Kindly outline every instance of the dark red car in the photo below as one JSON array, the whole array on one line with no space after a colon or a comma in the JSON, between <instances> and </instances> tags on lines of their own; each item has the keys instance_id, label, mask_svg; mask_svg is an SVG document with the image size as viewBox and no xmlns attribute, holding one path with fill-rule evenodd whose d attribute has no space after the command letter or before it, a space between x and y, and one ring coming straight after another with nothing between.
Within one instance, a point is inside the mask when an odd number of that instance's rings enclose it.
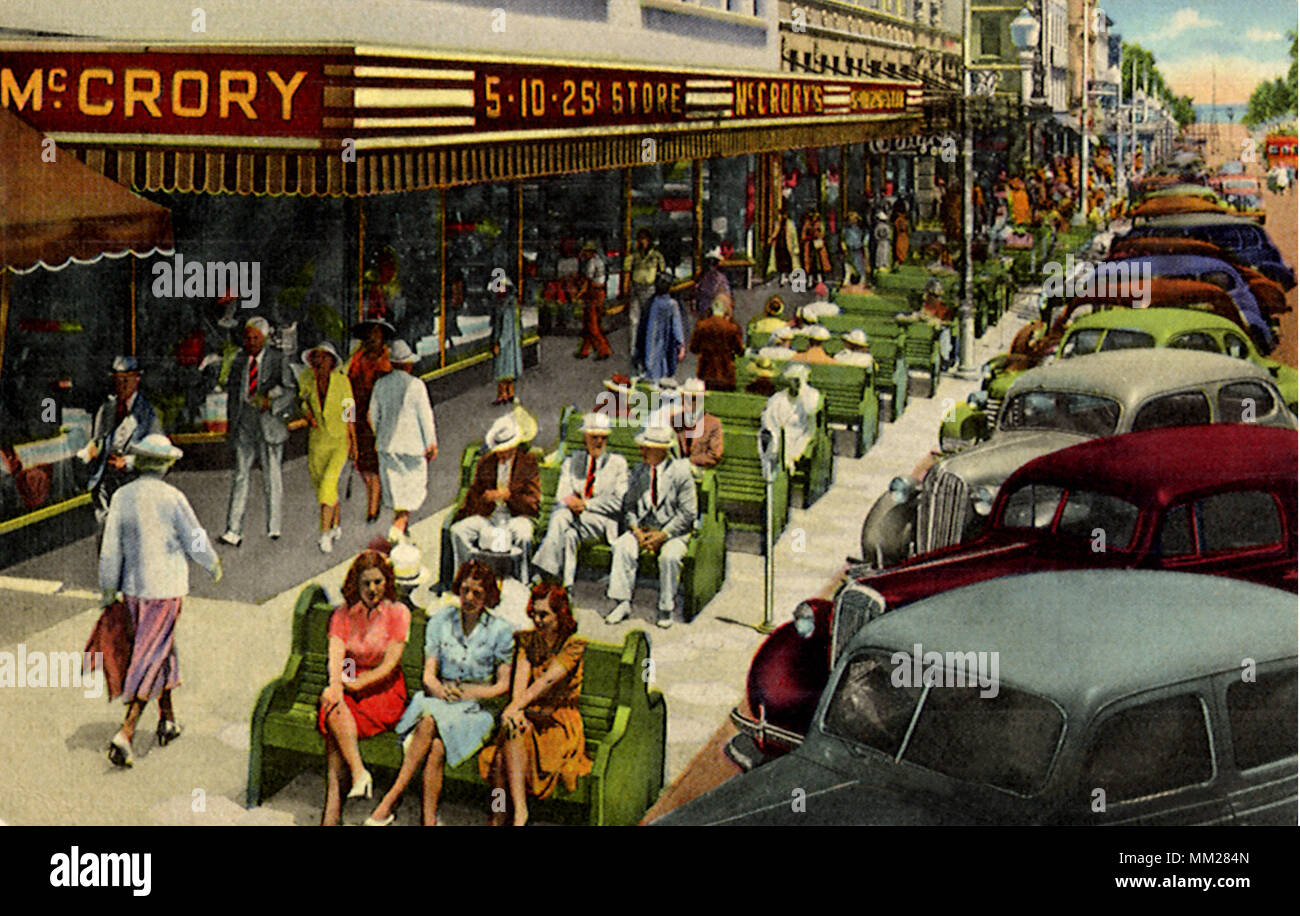
<instances>
[{"instance_id":1,"label":"dark red car","mask_svg":"<svg viewBox=\"0 0 1300 916\"><path fill-rule=\"evenodd\" d=\"M794 621L778 628L758 649L747 677L747 707L731 714L743 736L729 748L734 759L746 767L758 756L780 754L801 742L839 651L866 621L940 592L997 577L1055 570L1119 568L1163 569L1232 577L1297 592L1297 434L1294 430L1232 424L1155 429L1094 440L1037 458L1013 473L998 492L986 531L973 540L920 555L883 571L851 566L833 601L812 598L796 608Z\"/></svg>"}]
</instances>

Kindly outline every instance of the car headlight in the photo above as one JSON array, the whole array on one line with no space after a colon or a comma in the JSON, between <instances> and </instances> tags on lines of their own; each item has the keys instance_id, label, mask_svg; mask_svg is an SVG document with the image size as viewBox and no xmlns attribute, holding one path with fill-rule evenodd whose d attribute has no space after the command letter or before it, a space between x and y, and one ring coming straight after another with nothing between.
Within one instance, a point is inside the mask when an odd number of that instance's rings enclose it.
<instances>
[{"instance_id":1,"label":"car headlight","mask_svg":"<svg viewBox=\"0 0 1300 916\"><path fill-rule=\"evenodd\" d=\"M980 390L972 391L967 398L967 403L979 410L987 406L989 396L987 390Z\"/></svg>"},{"instance_id":2,"label":"car headlight","mask_svg":"<svg viewBox=\"0 0 1300 916\"><path fill-rule=\"evenodd\" d=\"M981 486L973 491L971 495L972 507L975 512L981 516L987 516L991 511L995 493L989 486Z\"/></svg>"},{"instance_id":3,"label":"car headlight","mask_svg":"<svg viewBox=\"0 0 1300 916\"><path fill-rule=\"evenodd\" d=\"M799 636L806 639L811 637L815 630L815 611L808 602L802 602L795 608L793 616L795 629Z\"/></svg>"},{"instance_id":4,"label":"car headlight","mask_svg":"<svg viewBox=\"0 0 1300 916\"><path fill-rule=\"evenodd\" d=\"M889 487L889 494L896 504L901 505L909 501L916 489L916 483L908 477L898 476L891 480Z\"/></svg>"}]
</instances>

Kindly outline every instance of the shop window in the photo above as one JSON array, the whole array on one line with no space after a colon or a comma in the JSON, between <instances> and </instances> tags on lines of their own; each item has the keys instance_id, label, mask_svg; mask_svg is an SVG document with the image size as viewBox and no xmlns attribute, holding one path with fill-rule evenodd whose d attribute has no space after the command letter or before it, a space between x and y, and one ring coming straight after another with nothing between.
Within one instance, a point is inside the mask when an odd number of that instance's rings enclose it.
<instances>
[{"instance_id":1,"label":"shop window","mask_svg":"<svg viewBox=\"0 0 1300 916\"><path fill-rule=\"evenodd\" d=\"M649 228L669 269L679 280L693 276L694 224L692 189L693 176L691 161L683 161L640 167L632 169L631 199L628 204L631 218L633 237L638 229Z\"/></svg>"},{"instance_id":2,"label":"shop window","mask_svg":"<svg viewBox=\"0 0 1300 916\"><path fill-rule=\"evenodd\" d=\"M515 283L517 270L515 203L512 186L506 184L482 184L450 189L446 192L446 342L448 363L490 347L491 314L495 298L488 285L497 277L506 277Z\"/></svg>"},{"instance_id":3,"label":"shop window","mask_svg":"<svg viewBox=\"0 0 1300 916\"><path fill-rule=\"evenodd\" d=\"M366 200L365 268L362 279L362 301L367 313L385 314L398 331L398 336L416 351L423 366L436 366L441 347L441 304L438 197L435 191L379 196Z\"/></svg>"},{"instance_id":4,"label":"shop window","mask_svg":"<svg viewBox=\"0 0 1300 916\"><path fill-rule=\"evenodd\" d=\"M986 56L1000 57L1002 53L1001 44L1001 20L993 16L984 16L980 22L980 55Z\"/></svg>"}]
</instances>

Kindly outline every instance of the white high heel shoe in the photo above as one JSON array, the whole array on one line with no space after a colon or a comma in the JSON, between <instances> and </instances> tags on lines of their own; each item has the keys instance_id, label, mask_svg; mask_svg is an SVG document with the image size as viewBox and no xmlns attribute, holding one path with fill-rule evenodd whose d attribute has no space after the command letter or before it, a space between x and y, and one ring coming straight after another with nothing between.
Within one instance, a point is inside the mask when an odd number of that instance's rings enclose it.
<instances>
[{"instance_id":1,"label":"white high heel shoe","mask_svg":"<svg viewBox=\"0 0 1300 916\"><path fill-rule=\"evenodd\" d=\"M363 777L354 782L347 796L350 799L363 797L369 799L372 797L373 787L373 780L369 771L363 771Z\"/></svg>"}]
</instances>

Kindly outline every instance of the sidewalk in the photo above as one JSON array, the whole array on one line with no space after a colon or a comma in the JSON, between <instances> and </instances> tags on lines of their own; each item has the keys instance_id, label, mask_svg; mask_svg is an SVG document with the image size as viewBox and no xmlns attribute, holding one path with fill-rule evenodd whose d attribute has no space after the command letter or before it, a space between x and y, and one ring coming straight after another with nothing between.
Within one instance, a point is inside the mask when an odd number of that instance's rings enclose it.
<instances>
[{"instance_id":1,"label":"sidewalk","mask_svg":"<svg viewBox=\"0 0 1300 916\"><path fill-rule=\"evenodd\" d=\"M177 638L184 684L176 693L176 711L187 732L165 750L154 746L155 707L146 710L137 733L134 769L120 771L109 763L103 750L119 726L123 705L85 697L81 688L2 688L6 727L0 737L0 755L10 766L0 790L0 821L15 824L316 824L323 799L323 772L306 772L256 810L244 810L249 718L259 689L281 671L288 649L293 604L303 584L314 581L337 589L354 554L350 546L327 557L314 552L315 570L295 568L299 580L261 604L191 595L179 620ZM727 721L728 712L742 697L749 661L764 637L749 627L762 621L762 557L731 550L724 588L693 622L662 631L652 625L654 588L637 590L632 619L611 628L600 619L608 605L602 583L580 581L573 591L580 634L591 640L618 643L632 627L647 630L652 644L652 685L664 691L669 709L666 785L671 785ZM872 501L893 476L908 470L933 446L944 407L964 398L977 383L945 377L933 399L914 399L899 423L882 425L880 442L864 458L838 457L834 487L811 510L793 509L789 526L776 546L775 619L787 621L800 599L830 592L846 556L857 553L860 526ZM90 591L47 595L6 589L0 580L0 606L20 620L0 632L0 651L80 652L98 614ZM430 568L436 569L444 507L412 525L412 535ZM977 344L976 363L1005 348L1021 321L1013 310ZM577 361L553 360L557 375L570 374L553 398L581 402L598 388L571 375ZM504 589L500 614L524 627L525 587L510 581ZM439 811L451 825L482 823L484 812L470 803L447 803ZM480 435L475 423L455 424L443 413L444 459L460 451L449 440ZM759 287L739 296L742 323L775 289ZM89 575L43 560L46 575L94 584ZM464 394L466 415L486 422L489 412L474 405L484 392ZM267 564L280 562L255 542L244 546L245 556ZM369 807L354 802L344 812L344 824L360 824ZM398 823L416 823L419 806L409 797L398 815ZM557 411L540 413L544 443ZM615 360L599 364L603 373L617 371ZM197 585L207 577L196 569L190 578Z\"/></svg>"}]
</instances>

